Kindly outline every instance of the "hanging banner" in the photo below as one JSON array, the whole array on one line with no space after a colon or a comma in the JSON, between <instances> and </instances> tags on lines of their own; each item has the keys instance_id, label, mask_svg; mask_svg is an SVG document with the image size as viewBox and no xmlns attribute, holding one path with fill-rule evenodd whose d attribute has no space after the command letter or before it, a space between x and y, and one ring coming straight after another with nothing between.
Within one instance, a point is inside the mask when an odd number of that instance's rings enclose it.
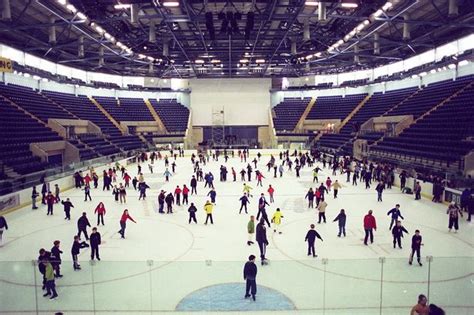
<instances>
[{"instance_id":1,"label":"hanging banner","mask_svg":"<svg viewBox=\"0 0 474 315\"><path fill-rule=\"evenodd\" d=\"M0 57L0 72L9 72L9 73L13 72L13 64L11 60L9 59Z\"/></svg>"}]
</instances>

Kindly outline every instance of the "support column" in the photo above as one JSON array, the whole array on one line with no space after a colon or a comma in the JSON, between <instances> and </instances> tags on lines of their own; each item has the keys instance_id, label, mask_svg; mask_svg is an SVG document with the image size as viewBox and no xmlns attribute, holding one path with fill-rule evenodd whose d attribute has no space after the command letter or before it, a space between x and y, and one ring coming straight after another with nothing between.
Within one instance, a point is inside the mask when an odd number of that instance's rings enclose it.
<instances>
[{"instance_id":1,"label":"support column","mask_svg":"<svg viewBox=\"0 0 474 315\"><path fill-rule=\"evenodd\" d=\"M3 0L3 4L2 17L3 20L11 20L11 9L10 0Z\"/></svg>"},{"instance_id":2,"label":"support column","mask_svg":"<svg viewBox=\"0 0 474 315\"><path fill-rule=\"evenodd\" d=\"M380 37L379 33L374 33L374 44L373 51L374 55L380 55Z\"/></svg>"},{"instance_id":3,"label":"support column","mask_svg":"<svg viewBox=\"0 0 474 315\"><path fill-rule=\"evenodd\" d=\"M326 3L322 2L319 2L318 11L318 21L326 21L327 17L326 12Z\"/></svg>"},{"instance_id":4,"label":"support column","mask_svg":"<svg viewBox=\"0 0 474 315\"><path fill-rule=\"evenodd\" d=\"M154 43L156 43L156 35L155 22L152 20L150 20L150 23L149 28L150 26L149 33L149 42Z\"/></svg>"},{"instance_id":5,"label":"support column","mask_svg":"<svg viewBox=\"0 0 474 315\"><path fill-rule=\"evenodd\" d=\"M80 36L78 40L79 41L78 52L78 57L80 58L84 58L85 55L84 50L84 36Z\"/></svg>"},{"instance_id":6,"label":"support column","mask_svg":"<svg viewBox=\"0 0 474 315\"><path fill-rule=\"evenodd\" d=\"M409 23L405 23L407 22L403 23L403 40L409 40L411 37L410 31L410 27ZM407 14L403 15L404 20L409 20L409 16L410 15Z\"/></svg>"},{"instance_id":7,"label":"support column","mask_svg":"<svg viewBox=\"0 0 474 315\"><path fill-rule=\"evenodd\" d=\"M51 44L55 44L56 42L56 29L55 25L53 25L49 27L49 43ZM54 17L51 17L49 20L50 23L54 24L56 22Z\"/></svg>"}]
</instances>

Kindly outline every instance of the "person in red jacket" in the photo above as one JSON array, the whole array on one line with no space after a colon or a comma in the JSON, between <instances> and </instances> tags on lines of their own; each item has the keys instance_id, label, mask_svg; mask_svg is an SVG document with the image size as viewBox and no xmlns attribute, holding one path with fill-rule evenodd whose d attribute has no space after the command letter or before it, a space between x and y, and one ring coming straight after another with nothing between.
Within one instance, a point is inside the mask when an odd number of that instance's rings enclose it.
<instances>
[{"instance_id":1,"label":"person in red jacket","mask_svg":"<svg viewBox=\"0 0 474 315\"><path fill-rule=\"evenodd\" d=\"M270 204L271 203L275 202L274 201L273 193L274 195L274 189L270 184L269 187L267 191L269 194L270 199L269 197Z\"/></svg>"},{"instance_id":2,"label":"person in red jacket","mask_svg":"<svg viewBox=\"0 0 474 315\"><path fill-rule=\"evenodd\" d=\"M126 223L127 219L131 220L132 222L136 223L136 222L128 213L128 209L125 209L121 217L120 222L121 229L117 232L121 235L121 237L123 240L125 235Z\"/></svg>"},{"instance_id":3,"label":"person in red jacket","mask_svg":"<svg viewBox=\"0 0 474 315\"><path fill-rule=\"evenodd\" d=\"M100 224L101 221L103 226L104 224L105 226L104 222L104 215L106 214L106 210L104 205L101 201L95 209L94 213L97 213L97 226L101 225Z\"/></svg>"},{"instance_id":4,"label":"person in red jacket","mask_svg":"<svg viewBox=\"0 0 474 315\"><path fill-rule=\"evenodd\" d=\"M53 207L56 201L56 197L50 192L48 192L48 193L45 198L45 199L47 206L47 215L53 215Z\"/></svg>"},{"instance_id":5,"label":"person in red jacket","mask_svg":"<svg viewBox=\"0 0 474 315\"><path fill-rule=\"evenodd\" d=\"M265 178L261 172L259 172L256 174L257 182L257 187L258 185L263 186L262 183L262 179Z\"/></svg>"},{"instance_id":6,"label":"person in red jacket","mask_svg":"<svg viewBox=\"0 0 474 315\"><path fill-rule=\"evenodd\" d=\"M87 174L84 178L85 185L89 185L92 179L91 178L89 174Z\"/></svg>"},{"instance_id":7,"label":"person in red jacket","mask_svg":"<svg viewBox=\"0 0 474 315\"><path fill-rule=\"evenodd\" d=\"M131 181L131 176L127 173L125 173L123 177L123 178L125 182L125 187L129 187L130 179Z\"/></svg>"},{"instance_id":8,"label":"person in red jacket","mask_svg":"<svg viewBox=\"0 0 474 315\"><path fill-rule=\"evenodd\" d=\"M182 193L183 197L183 206L184 204L188 205L188 196L190 191L188 187L185 185L183 185Z\"/></svg>"},{"instance_id":9,"label":"person in red jacket","mask_svg":"<svg viewBox=\"0 0 474 315\"><path fill-rule=\"evenodd\" d=\"M372 214L372 210L369 210L368 214L364 217L364 227L365 233L364 244L367 245L367 242L370 235L370 240L372 244L373 242L373 230L377 231L376 230L376 220L374 216Z\"/></svg>"},{"instance_id":10,"label":"person in red jacket","mask_svg":"<svg viewBox=\"0 0 474 315\"><path fill-rule=\"evenodd\" d=\"M176 205L179 206L181 205L181 198L180 198L182 191L180 187L178 186L180 185L178 185L175 190L174 192Z\"/></svg>"}]
</instances>

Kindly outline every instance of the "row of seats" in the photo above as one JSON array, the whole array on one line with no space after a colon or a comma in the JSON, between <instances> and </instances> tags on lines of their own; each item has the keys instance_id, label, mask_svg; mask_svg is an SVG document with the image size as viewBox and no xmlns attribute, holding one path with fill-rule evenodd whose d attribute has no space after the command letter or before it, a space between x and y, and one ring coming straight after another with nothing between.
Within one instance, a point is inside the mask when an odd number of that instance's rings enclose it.
<instances>
[{"instance_id":1,"label":"row of seats","mask_svg":"<svg viewBox=\"0 0 474 315\"><path fill-rule=\"evenodd\" d=\"M180 103L175 99L159 99L161 100L149 99L150 102L162 121L166 128L170 132L186 132L189 116L189 109Z\"/></svg>"},{"instance_id":2,"label":"row of seats","mask_svg":"<svg viewBox=\"0 0 474 315\"><path fill-rule=\"evenodd\" d=\"M310 96L305 98L286 98L278 104L273 108L275 115L273 118L274 128L278 131L292 132L296 126L298 122L308 105L311 100Z\"/></svg>"},{"instance_id":3,"label":"row of seats","mask_svg":"<svg viewBox=\"0 0 474 315\"><path fill-rule=\"evenodd\" d=\"M456 96L452 98L415 124L406 129L398 137L386 137L378 144L371 149L371 152L381 155L402 155L414 157L421 157L448 162L456 161L470 151L474 149L474 142L465 140L474 136L474 103L471 101L474 96L474 86L470 86ZM466 85L467 80L462 80L463 84Z\"/></svg>"},{"instance_id":4,"label":"row of seats","mask_svg":"<svg viewBox=\"0 0 474 315\"><path fill-rule=\"evenodd\" d=\"M306 119L340 119L342 120L351 113L356 106L368 95L366 94L354 94L356 95L336 96L322 96L317 98L315 104L309 113Z\"/></svg>"},{"instance_id":5,"label":"row of seats","mask_svg":"<svg viewBox=\"0 0 474 315\"><path fill-rule=\"evenodd\" d=\"M370 98L354 115L343 127L338 134L331 134L323 135L319 141L319 146L336 149L342 146L342 148L346 154L352 154L352 148L353 144L350 140L353 138L353 134L358 131L362 124L371 118L380 116L410 96L417 91L417 88L408 88L396 90L388 91L384 93L380 92L374 93Z\"/></svg>"},{"instance_id":6,"label":"row of seats","mask_svg":"<svg viewBox=\"0 0 474 315\"><path fill-rule=\"evenodd\" d=\"M48 163L43 162L37 157L33 155L29 148L30 143L62 140L62 138L54 132L26 114L0 97L0 162L12 168L16 172L20 174L26 174L44 170Z\"/></svg>"}]
</instances>

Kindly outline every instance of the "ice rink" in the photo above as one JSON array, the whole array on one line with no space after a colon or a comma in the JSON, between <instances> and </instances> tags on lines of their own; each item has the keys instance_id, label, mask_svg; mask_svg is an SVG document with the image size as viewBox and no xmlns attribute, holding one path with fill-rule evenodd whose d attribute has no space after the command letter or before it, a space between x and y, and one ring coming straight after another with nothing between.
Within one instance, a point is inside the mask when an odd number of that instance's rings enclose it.
<instances>
[{"instance_id":1,"label":"ice rink","mask_svg":"<svg viewBox=\"0 0 474 315\"><path fill-rule=\"evenodd\" d=\"M315 224L324 241L316 243L317 258L307 257L305 236L310 224L317 222L317 210L308 208L304 197L309 187L317 188L312 182L312 169L303 168L299 179L285 167L283 178L273 178L273 172L267 172L268 152L262 157L257 168L264 173L263 187L257 187L254 173L250 185L254 188L248 215L239 213L242 184L239 173L236 182L232 181L231 166L238 172L246 165L236 157L225 163L223 157L202 167L204 172L214 173L217 198L213 213L214 225L204 225L205 214L203 207L209 191L202 182L198 182L198 194L189 197L198 206L197 225L188 223L187 206L175 206L174 214L158 214L157 197L160 190L173 191L177 185L189 184L193 170L188 151L186 157L176 159L177 170L168 183L164 179L164 161L155 161L154 174L150 174L146 163L141 166L149 187L146 201L138 201L138 192L128 188L127 204L116 203L111 191L102 191L102 178L97 189L92 189L92 202L84 202L83 190L71 189L61 194L62 199L69 197L74 205L71 221L65 221L62 204L56 205L53 216L46 216L46 206L41 205L37 211L27 207L7 215L9 230L4 233L4 245L0 250L0 312L6 314L38 313L50 314L55 311L80 314L99 314L112 312L122 314L180 311L223 312L260 311L264 314L273 310L283 314L305 313L313 314L408 314L420 293L429 295L430 302L442 307L450 314L472 314L474 310L474 242L473 225L461 217L459 233L448 233L446 205L433 203L425 198L415 201L413 196L402 194L397 186L383 193L383 202L378 202L374 185L367 191L362 183L355 187L346 182L346 175L332 176L330 169L320 171L320 182L329 176L343 185L336 200L331 193L327 196L327 224ZM247 224L250 214L257 214L258 195L266 193L269 183L275 188L275 203L266 209L270 218L278 206L284 215L280 235L267 228L269 266L261 266L258 260L257 301L244 300L242 268L250 253L259 256L258 245L247 246ZM79 254L82 271L73 271L70 250L77 229L76 222L82 212L86 212L93 228L97 222L93 210L101 200L106 206L105 225L98 228L102 235L101 260L91 265L89 248ZM42 297L41 276L31 261L36 259L40 248L50 249L54 240L60 240L63 253L62 273L64 277L55 281L59 298L53 301ZM403 240L403 249L393 248L387 213L397 202L402 206L403 224L410 233ZM416 229L420 229L423 240L422 255L423 267L408 264L411 237ZM363 217L371 208L377 220L374 245L364 246ZM343 207L347 215L347 238L337 238L338 226L333 220ZM120 215L126 207L138 224L128 221L125 240L118 235ZM219 165L225 165L229 171L227 182L219 182ZM137 175L137 165L131 164L127 168L131 175ZM427 256L433 256L432 262L427 261ZM251 160L257 152L251 151Z\"/></svg>"}]
</instances>

